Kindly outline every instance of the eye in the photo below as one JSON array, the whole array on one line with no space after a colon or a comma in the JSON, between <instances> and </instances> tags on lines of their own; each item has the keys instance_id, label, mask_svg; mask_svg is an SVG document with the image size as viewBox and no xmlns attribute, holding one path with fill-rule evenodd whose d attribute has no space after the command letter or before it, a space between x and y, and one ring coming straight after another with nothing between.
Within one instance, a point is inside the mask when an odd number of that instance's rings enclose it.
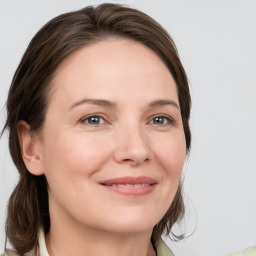
<instances>
[{"instance_id":1,"label":"eye","mask_svg":"<svg viewBox=\"0 0 256 256\"><path fill-rule=\"evenodd\" d=\"M159 116L157 116L153 118L150 122L150 124L159 125L166 125L171 124L173 123L173 119L171 117L163 115Z\"/></svg>"},{"instance_id":2,"label":"eye","mask_svg":"<svg viewBox=\"0 0 256 256\"><path fill-rule=\"evenodd\" d=\"M82 119L81 122L84 123L91 125L95 125L95 126L105 123L105 121L101 116L95 115L91 115L93 116L89 116Z\"/></svg>"}]
</instances>

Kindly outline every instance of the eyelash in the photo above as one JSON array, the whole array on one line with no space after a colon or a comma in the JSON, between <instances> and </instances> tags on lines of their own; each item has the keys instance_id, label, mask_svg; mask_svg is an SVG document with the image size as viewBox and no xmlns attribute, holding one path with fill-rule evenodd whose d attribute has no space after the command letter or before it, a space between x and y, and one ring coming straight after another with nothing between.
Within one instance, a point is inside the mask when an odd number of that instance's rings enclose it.
<instances>
[{"instance_id":1,"label":"eyelash","mask_svg":"<svg viewBox=\"0 0 256 256\"><path fill-rule=\"evenodd\" d=\"M101 125L108 124L109 124L101 115L97 114L91 114L93 115L86 116L80 119L80 123L86 123L88 125L92 126L96 126L96 127ZM152 124L158 126L166 126L175 124L174 119L168 115L160 114L158 114L151 118L151 120L147 123ZM89 124L91 123L87 122L90 118L95 118L103 120L103 123ZM166 122L167 123L161 124L157 124L153 123L156 118L164 118Z\"/></svg>"}]
</instances>

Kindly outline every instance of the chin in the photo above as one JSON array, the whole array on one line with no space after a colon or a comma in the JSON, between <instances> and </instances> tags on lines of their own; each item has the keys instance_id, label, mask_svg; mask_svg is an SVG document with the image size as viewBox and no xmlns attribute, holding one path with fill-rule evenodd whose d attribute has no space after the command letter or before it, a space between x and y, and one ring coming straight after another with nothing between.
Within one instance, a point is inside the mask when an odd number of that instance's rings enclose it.
<instances>
[{"instance_id":1,"label":"chin","mask_svg":"<svg viewBox=\"0 0 256 256\"><path fill-rule=\"evenodd\" d=\"M111 223L113 224L107 227L113 231L113 232L122 233L145 233L152 232L152 231L154 227L158 222L158 218L153 218L153 216L146 216L149 214L140 215L136 216L133 212L133 216L129 215L124 214L124 215L111 221L105 222L109 224Z\"/></svg>"}]
</instances>

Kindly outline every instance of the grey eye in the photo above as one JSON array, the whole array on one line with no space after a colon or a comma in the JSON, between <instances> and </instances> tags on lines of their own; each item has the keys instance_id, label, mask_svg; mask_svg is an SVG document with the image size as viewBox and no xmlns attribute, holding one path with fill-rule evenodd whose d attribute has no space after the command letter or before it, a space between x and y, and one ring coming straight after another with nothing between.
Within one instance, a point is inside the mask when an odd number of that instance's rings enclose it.
<instances>
[{"instance_id":1,"label":"grey eye","mask_svg":"<svg viewBox=\"0 0 256 256\"><path fill-rule=\"evenodd\" d=\"M92 116L88 117L82 121L84 122L91 125L98 125L102 123L103 122L104 122L103 118L99 116Z\"/></svg>"},{"instance_id":2,"label":"grey eye","mask_svg":"<svg viewBox=\"0 0 256 256\"><path fill-rule=\"evenodd\" d=\"M165 116L157 116L153 118L150 123L156 125L164 125L171 124L172 122L172 121L171 117Z\"/></svg>"},{"instance_id":3,"label":"grey eye","mask_svg":"<svg viewBox=\"0 0 256 256\"><path fill-rule=\"evenodd\" d=\"M167 118L163 117L156 117L153 119L153 123L156 124L164 124L166 120L165 119Z\"/></svg>"}]
</instances>

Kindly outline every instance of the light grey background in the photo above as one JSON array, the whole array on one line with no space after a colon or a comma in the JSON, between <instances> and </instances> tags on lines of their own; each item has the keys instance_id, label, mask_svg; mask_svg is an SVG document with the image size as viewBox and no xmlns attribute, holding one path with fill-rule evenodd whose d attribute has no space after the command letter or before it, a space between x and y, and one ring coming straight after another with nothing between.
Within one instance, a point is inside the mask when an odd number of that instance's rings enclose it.
<instances>
[{"instance_id":1,"label":"light grey background","mask_svg":"<svg viewBox=\"0 0 256 256\"><path fill-rule=\"evenodd\" d=\"M112 2L125 3L146 12L162 24L169 32L177 45L181 58L189 78L193 103L191 125L193 138L191 155L184 169L185 183L185 192L187 204L186 226L188 235L196 228L195 233L190 237L181 242L175 243L167 241L177 256L206 256L226 255L234 251L240 251L249 245L256 245L256 62L256 0L228 0L218 1L202 0L156 1L140 0L112 1ZM3 126L6 115L4 105L11 80L15 70L30 40L42 25L55 16L64 12L77 9L89 4L100 3L104 1L88 1L70 0L56 1L0 0L0 127ZM7 200L17 180L17 173L10 159L7 147L7 133L0 141L0 251L3 251L4 241L4 225Z\"/></svg>"}]
</instances>

